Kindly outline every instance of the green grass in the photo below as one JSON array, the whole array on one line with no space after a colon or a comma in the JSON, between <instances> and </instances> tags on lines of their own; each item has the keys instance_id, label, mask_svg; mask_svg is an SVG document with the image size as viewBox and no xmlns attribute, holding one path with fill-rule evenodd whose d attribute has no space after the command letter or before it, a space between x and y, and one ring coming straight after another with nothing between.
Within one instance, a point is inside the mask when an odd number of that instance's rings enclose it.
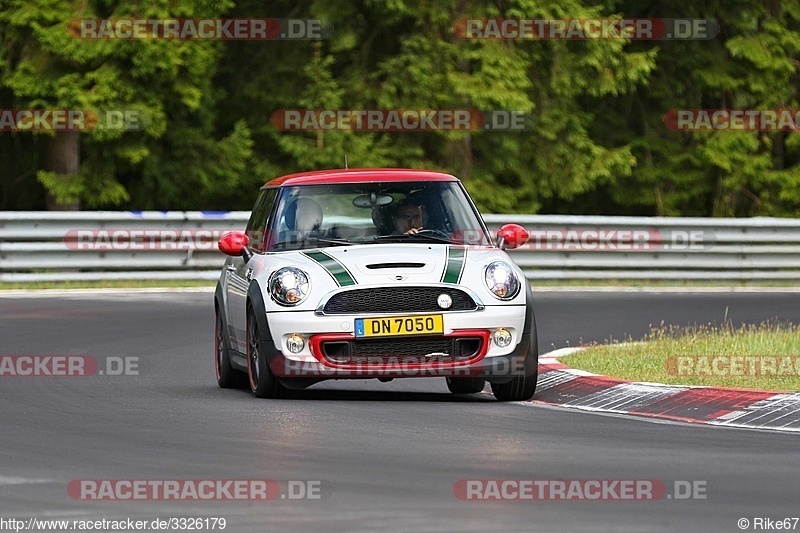
<instances>
[{"instance_id":1,"label":"green grass","mask_svg":"<svg viewBox=\"0 0 800 533\"><path fill-rule=\"evenodd\" d=\"M640 343L629 339L627 343L612 342L604 345L593 345L582 351L563 358L563 362L571 367L628 380L676 384L699 385L780 391L800 391L800 327L791 324L762 323L761 325L740 327L704 325L687 328L654 328Z\"/></svg>"},{"instance_id":2,"label":"green grass","mask_svg":"<svg viewBox=\"0 0 800 533\"><path fill-rule=\"evenodd\" d=\"M722 280L651 280L612 279L608 280L534 280L530 282L533 289L551 287L626 287L659 288L665 287L672 288L690 288L699 287L724 288L739 287L754 288L787 287L800 287L800 281L788 280L754 280L750 281Z\"/></svg>"},{"instance_id":3,"label":"green grass","mask_svg":"<svg viewBox=\"0 0 800 533\"><path fill-rule=\"evenodd\" d=\"M121 289L134 288L175 288L198 287L214 287L217 281L189 280L110 280L106 281L76 281L54 282L34 282L28 283L6 282L0 282L0 290L33 289L82 289L105 288Z\"/></svg>"}]
</instances>

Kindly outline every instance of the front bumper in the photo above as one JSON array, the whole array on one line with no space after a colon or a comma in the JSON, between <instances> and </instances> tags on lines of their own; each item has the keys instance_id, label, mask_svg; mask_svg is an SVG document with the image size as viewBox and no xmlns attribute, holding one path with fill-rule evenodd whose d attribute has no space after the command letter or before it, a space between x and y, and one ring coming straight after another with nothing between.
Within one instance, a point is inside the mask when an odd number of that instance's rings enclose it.
<instances>
[{"instance_id":1,"label":"front bumper","mask_svg":"<svg viewBox=\"0 0 800 533\"><path fill-rule=\"evenodd\" d=\"M311 350L312 344L309 339L316 335L354 335L354 320L366 316L374 318L383 317L393 317L400 314L344 315L320 316L308 311L266 312L266 319L270 340L277 352L287 353L287 357L296 361L311 361L315 358ZM441 312L443 319L444 336L453 336L467 330L487 330L491 335L497 328L504 328L512 334L512 343L503 349L489 342L485 357L491 357L511 354L519 343L526 326L526 310L524 306L501 305L499 306L486 306L484 311L464 312ZM286 348L287 338L293 334L299 334L306 340L306 347L297 354L288 354ZM428 315L433 313L406 313L402 316Z\"/></svg>"},{"instance_id":2,"label":"front bumper","mask_svg":"<svg viewBox=\"0 0 800 533\"><path fill-rule=\"evenodd\" d=\"M270 363L271 372L287 383L291 380L308 380L302 387L327 379L401 378L422 377L469 377L484 378L490 381L503 382L526 373L526 361L532 355L530 334L523 334L520 342L511 354L490 357L480 354L466 361L434 361L427 363L409 362L401 358L365 363L333 364L323 358L319 359L293 360L279 352L275 354Z\"/></svg>"},{"instance_id":3,"label":"front bumper","mask_svg":"<svg viewBox=\"0 0 800 533\"><path fill-rule=\"evenodd\" d=\"M484 378L493 383L504 383L516 376L528 375L536 371L536 360L538 356L538 343L530 287L526 285L526 306L488 306L480 312L444 313L444 336L456 335L464 331L483 330L491 334L494 329L502 327L511 332L513 340L510 346L502 348L489 341L481 355L465 362L444 364L438 361L416 364L400 361L389 361L384 364L345 368L319 359L312 354L310 341L298 354L287 354L286 339L293 332L303 335L307 340L316 335L341 335L353 339L353 316L319 316L303 311L256 314L267 358L272 372L289 388L303 388L328 379L396 378L411 377L473 377ZM249 292L255 309L264 309L261 293L253 283Z\"/></svg>"}]
</instances>

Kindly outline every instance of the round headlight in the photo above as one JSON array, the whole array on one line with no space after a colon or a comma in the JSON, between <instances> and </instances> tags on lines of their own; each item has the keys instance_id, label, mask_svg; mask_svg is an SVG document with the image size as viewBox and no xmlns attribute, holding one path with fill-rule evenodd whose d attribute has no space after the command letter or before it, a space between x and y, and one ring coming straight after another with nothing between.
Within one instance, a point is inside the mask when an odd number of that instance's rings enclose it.
<instances>
[{"instance_id":1,"label":"round headlight","mask_svg":"<svg viewBox=\"0 0 800 533\"><path fill-rule=\"evenodd\" d=\"M492 294L499 299L504 300L511 300L516 296L520 288L520 283L511 266L505 262L499 261L489 264L485 271L485 285Z\"/></svg>"},{"instance_id":2,"label":"round headlight","mask_svg":"<svg viewBox=\"0 0 800 533\"><path fill-rule=\"evenodd\" d=\"M308 277L306 273L299 269L291 267L286 267L278 270L271 275L268 283L270 295L276 303L286 306L293 306L302 302L308 295L310 291L310 285Z\"/></svg>"}]
</instances>

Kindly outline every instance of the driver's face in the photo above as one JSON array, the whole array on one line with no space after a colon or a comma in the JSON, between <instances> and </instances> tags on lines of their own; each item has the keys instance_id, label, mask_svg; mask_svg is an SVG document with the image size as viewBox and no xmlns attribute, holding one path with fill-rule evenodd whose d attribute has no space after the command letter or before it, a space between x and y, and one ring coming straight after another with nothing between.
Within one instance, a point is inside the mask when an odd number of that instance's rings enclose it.
<instances>
[{"instance_id":1,"label":"driver's face","mask_svg":"<svg viewBox=\"0 0 800 533\"><path fill-rule=\"evenodd\" d=\"M422 227L422 212L420 206L410 205L405 205L400 208L395 218L395 224L397 232L403 233L413 228L417 228L418 229Z\"/></svg>"}]
</instances>

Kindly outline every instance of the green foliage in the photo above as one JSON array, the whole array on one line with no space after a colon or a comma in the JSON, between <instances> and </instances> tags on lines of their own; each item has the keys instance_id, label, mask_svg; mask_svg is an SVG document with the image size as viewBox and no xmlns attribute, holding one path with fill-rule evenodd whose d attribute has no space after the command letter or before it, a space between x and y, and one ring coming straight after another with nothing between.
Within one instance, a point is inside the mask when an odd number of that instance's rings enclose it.
<instances>
[{"instance_id":1,"label":"green foliage","mask_svg":"<svg viewBox=\"0 0 800 533\"><path fill-rule=\"evenodd\" d=\"M307 169L320 169L344 166L344 155L361 167L385 167L389 161L389 152L386 139L372 134L343 130L331 130L289 135L275 132L274 137L281 150L299 165L305 165ZM313 47L315 52L311 60L302 70L305 88L298 101L298 107L304 109L342 109L344 91L340 88L331 71L334 61L331 55L322 56L320 43L316 43Z\"/></svg>"},{"instance_id":2,"label":"green foliage","mask_svg":"<svg viewBox=\"0 0 800 533\"><path fill-rule=\"evenodd\" d=\"M145 118L139 131L94 130L81 136L79 173L67 176L53 172L45 150L50 134L1 134L0 207L30 206L12 191L53 195L64 203L79 201L85 207L148 209L249 209L257 185L286 172L343 166L346 154L351 167L399 166L440 169L460 176L483 212L540 212L707 216L800 216L800 142L795 132L672 132L663 121L670 109L799 109L800 3L744 0L729 3L659 0L645 4L635 0L511 0L502 3L407 0L338 2L273 0L137 0L4 0L0 11L0 108L132 109ZM332 38L322 41L139 41L74 39L66 29L70 19L96 17L267 17L318 18L334 26ZM503 18L563 19L656 17L716 19L722 29L715 39L659 42L615 40L555 41L462 40L453 31L462 18ZM270 123L273 112L284 109L391 109L507 111L527 114L526 128L521 131L360 132L356 131L282 132Z\"/></svg>"},{"instance_id":3,"label":"green foliage","mask_svg":"<svg viewBox=\"0 0 800 533\"><path fill-rule=\"evenodd\" d=\"M222 2L182 0L167 5L157 0L145 0L134 4L124 1L73 2L66 0L11 0L0 12L0 32L9 41L0 82L12 95L5 107L90 110L101 114L112 109L138 113L143 118L140 130L96 129L81 135L81 170L73 176L58 175L48 170L46 161L41 161L36 176L47 192L63 203L79 201L88 207L115 206L133 199L135 204L148 207L175 199L137 195L141 184L154 180L177 180L182 182L180 190L191 188L189 206L211 190L242 178L252 148L244 125L218 141L213 138L216 101L211 80L219 60L220 44L208 41L116 40L91 40L75 38L66 28L72 19L103 17L113 18L136 17L159 18L205 16L219 16L233 5L227 0ZM163 149L175 141L177 131L184 135L180 150L168 152ZM155 169L171 170L169 177Z\"/></svg>"},{"instance_id":4,"label":"green foliage","mask_svg":"<svg viewBox=\"0 0 800 533\"><path fill-rule=\"evenodd\" d=\"M745 0L732 5L717 3L702 5L686 1L661 3L646 16L711 18L720 22L721 32L714 40L660 42L650 82L615 102L607 102L603 115L610 118L624 116L624 121L617 120L612 134L615 142L629 143L638 162L624 188L613 182L605 186L606 193L623 213L628 205L643 214L698 216L799 216L800 212L794 168L800 163L796 134L783 132L670 132L664 127L663 116L669 109L797 109L800 104L797 97L800 35L800 10L795 3L767 3ZM618 2L618 10L632 16L641 15L639 1Z\"/></svg>"}]
</instances>

